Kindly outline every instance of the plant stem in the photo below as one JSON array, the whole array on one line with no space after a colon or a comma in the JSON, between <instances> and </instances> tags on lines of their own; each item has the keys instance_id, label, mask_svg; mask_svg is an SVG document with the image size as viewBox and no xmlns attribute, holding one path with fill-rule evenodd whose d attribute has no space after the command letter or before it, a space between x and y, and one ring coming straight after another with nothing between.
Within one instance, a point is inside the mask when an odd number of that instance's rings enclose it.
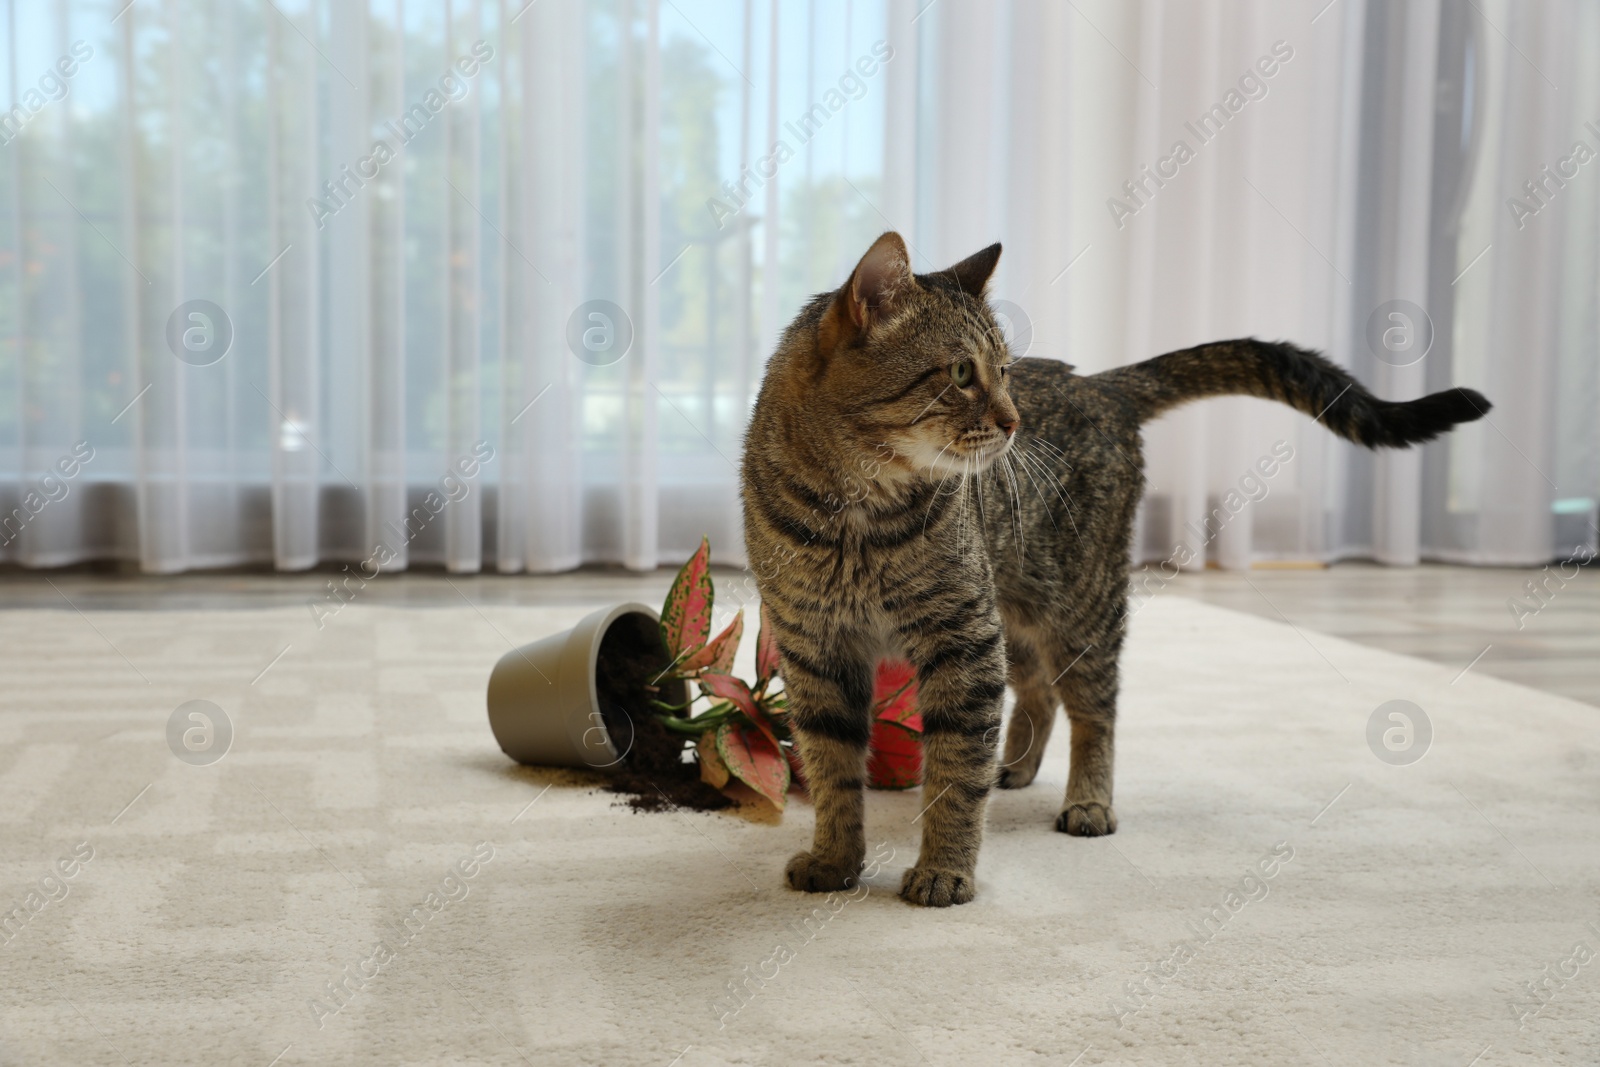
<instances>
[{"instance_id":1,"label":"plant stem","mask_svg":"<svg viewBox=\"0 0 1600 1067\"><path fill-rule=\"evenodd\" d=\"M697 737L715 724L706 723L699 719L685 719L675 716L661 715L655 717L670 731Z\"/></svg>"}]
</instances>

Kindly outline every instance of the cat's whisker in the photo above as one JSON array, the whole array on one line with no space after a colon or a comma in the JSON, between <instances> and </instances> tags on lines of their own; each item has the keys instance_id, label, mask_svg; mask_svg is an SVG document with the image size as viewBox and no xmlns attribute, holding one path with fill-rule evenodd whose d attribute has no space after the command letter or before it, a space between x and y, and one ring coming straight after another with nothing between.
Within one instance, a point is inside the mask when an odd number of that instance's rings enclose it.
<instances>
[{"instance_id":1,"label":"cat's whisker","mask_svg":"<svg viewBox=\"0 0 1600 1067\"><path fill-rule=\"evenodd\" d=\"M1049 456L1053 462L1059 461L1068 471L1073 469L1071 464L1065 462L1065 454L1052 442L1038 435L1034 435L1031 440L1030 447L1041 447L1045 449L1045 455Z\"/></svg>"},{"instance_id":2,"label":"cat's whisker","mask_svg":"<svg viewBox=\"0 0 1600 1067\"><path fill-rule=\"evenodd\" d=\"M978 486L978 464L970 459L966 463L966 510L962 517L962 528L970 528L973 511L973 498L977 498L982 503L982 486Z\"/></svg>"},{"instance_id":3,"label":"cat's whisker","mask_svg":"<svg viewBox=\"0 0 1600 1067\"><path fill-rule=\"evenodd\" d=\"M957 475L959 480L960 475L957 469L952 465L949 469L945 471L939 482L938 487L939 495L944 495L943 486L950 476ZM957 492L960 488L960 481L958 480L957 488L951 492ZM935 462L938 462L939 457L936 457ZM941 457L944 451L941 450ZM953 460L949 462L953 463Z\"/></svg>"},{"instance_id":4,"label":"cat's whisker","mask_svg":"<svg viewBox=\"0 0 1600 1067\"><path fill-rule=\"evenodd\" d=\"M962 528L964 522L967 486L967 469L970 461L963 456L961 473L958 475L956 513L955 536L958 549L961 543Z\"/></svg>"},{"instance_id":5,"label":"cat's whisker","mask_svg":"<svg viewBox=\"0 0 1600 1067\"><path fill-rule=\"evenodd\" d=\"M927 526L933 506L943 494L943 486L950 476L948 471L940 480L934 491L925 515L922 536L926 538ZM954 443L953 439L944 446L929 465L930 472L943 456L945 451L949 449Z\"/></svg>"},{"instance_id":6,"label":"cat's whisker","mask_svg":"<svg viewBox=\"0 0 1600 1067\"><path fill-rule=\"evenodd\" d=\"M1052 442L1035 435L1030 441L1028 447L1043 459L1047 459L1052 465L1059 464L1068 470L1072 470L1072 464L1065 462L1065 454Z\"/></svg>"},{"instance_id":7,"label":"cat's whisker","mask_svg":"<svg viewBox=\"0 0 1600 1067\"><path fill-rule=\"evenodd\" d=\"M1024 536L1022 532L1020 498L1016 490L1014 471L1007 456L1002 456L1000 464L996 465L997 472L1003 473L1002 483L1007 491L1007 501L1010 507L1014 536L1019 556L1024 552Z\"/></svg>"},{"instance_id":8,"label":"cat's whisker","mask_svg":"<svg viewBox=\"0 0 1600 1067\"><path fill-rule=\"evenodd\" d=\"M1058 466L1070 472L1072 468L1069 464L1057 463L1056 454L1038 449L1036 446L1042 443L1039 439L1035 439L1028 448L1020 451L1027 453L1034 461L1040 470L1044 471L1054 477Z\"/></svg>"},{"instance_id":9,"label":"cat's whisker","mask_svg":"<svg viewBox=\"0 0 1600 1067\"><path fill-rule=\"evenodd\" d=\"M1061 526L1056 521L1056 516L1050 506L1050 501L1045 500L1045 491L1038 489L1038 478L1034 476L1034 468L1030 463L1026 453L1017 453L1015 462L1022 471L1034 488L1034 493L1043 508L1053 530L1061 530ZM1074 524L1074 530L1078 527Z\"/></svg>"},{"instance_id":10,"label":"cat's whisker","mask_svg":"<svg viewBox=\"0 0 1600 1067\"><path fill-rule=\"evenodd\" d=\"M1059 482L1048 468L1044 468L1042 472L1062 503L1075 534L1081 543L1083 539L1081 534L1076 525L1073 506L1071 502L1070 494L1063 495L1063 491ZM1041 458L1032 455L1033 462L1042 463Z\"/></svg>"},{"instance_id":11,"label":"cat's whisker","mask_svg":"<svg viewBox=\"0 0 1600 1067\"><path fill-rule=\"evenodd\" d=\"M1049 480L1052 473L1048 465L1043 462L1041 458L1028 449L1018 449L1015 454L1028 470L1035 472Z\"/></svg>"},{"instance_id":12,"label":"cat's whisker","mask_svg":"<svg viewBox=\"0 0 1600 1067\"><path fill-rule=\"evenodd\" d=\"M945 445L936 455L934 459L927 466L930 477L942 459L945 453L955 442L952 440ZM942 487L943 481L940 482Z\"/></svg>"},{"instance_id":13,"label":"cat's whisker","mask_svg":"<svg viewBox=\"0 0 1600 1067\"><path fill-rule=\"evenodd\" d=\"M1032 465L1028 462L1029 458L1027 454L1019 451L1016 455L1020 468L1024 472L1035 489L1047 516L1050 520L1053 528L1058 528L1049 505L1042 492L1035 477Z\"/></svg>"},{"instance_id":14,"label":"cat's whisker","mask_svg":"<svg viewBox=\"0 0 1600 1067\"><path fill-rule=\"evenodd\" d=\"M1077 505L1072 497L1072 493L1068 493L1061 485L1061 478L1054 477L1055 472L1047 466L1043 466L1043 460L1034 455L1034 464L1041 464L1040 471L1052 490L1056 491L1056 496L1067 511L1067 522L1072 523L1072 531L1077 534L1078 524L1074 518L1077 513ZM1083 541L1083 534L1078 534L1078 541Z\"/></svg>"},{"instance_id":15,"label":"cat's whisker","mask_svg":"<svg viewBox=\"0 0 1600 1067\"><path fill-rule=\"evenodd\" d=\"M987 524L986 515L984 507L984 499L985 495L980 482L975 493L979 518L979 530L985 540L987 537ZM977 477L981 478L982 471Z\"/></svg>"}]
</instances>

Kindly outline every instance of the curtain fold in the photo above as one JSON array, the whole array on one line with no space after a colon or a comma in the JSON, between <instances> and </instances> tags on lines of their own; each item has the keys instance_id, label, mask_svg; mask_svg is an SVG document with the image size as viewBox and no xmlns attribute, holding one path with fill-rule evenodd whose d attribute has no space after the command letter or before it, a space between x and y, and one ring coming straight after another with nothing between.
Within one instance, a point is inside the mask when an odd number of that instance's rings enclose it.
<instances>
[{"instance_id":1,"label":"curtain fold","mask_svg":"<svg viewBox=\"0 0 1600 1067\"><path fill-rule=\"evenodd\" d=\"M1317 346L1385 398L1469 384L1495 401L1490 417L1415 452L1367 454L1277 404L1230 397L1174 412L1150 426L1137 555L1155 564L1187 542L1198 566L1351 558L1537 564L1595 544L1600 477L1600 110L1600 13L1578 0L1270 3L1266 0L937 0L538 0L4 0L0 141L0 562L36 567L118 558L153 573L265 563L287 571L331 563L367 574L427 563L458 571L557 571L596 561L646 570L685 557L707 535L720 562L743 562L736 474L743 429L767 354L804 298L838 285L877 232L900 229L921 269L938 269L997 239L1006 244L993 295L1018 350L1092 372L1205 340L1251 334Z\"/></svg>"},{"instance_id":2,"label":"curtain fold","mask_svg":"<svg viewBox=\"0 0 1600 1067\"><path fill-rule=\"evenodd\" d=\"M971 232L992 225L995 179L1005 187L1006 260L995 294L1037 321L1064 312L1064 344L1032 351L1095 371L1208 340L1245 335L1289 339L1323 350L1381 396L1399 401L1460 384L1482 389L1497 405L1488 419L1415 451L1366 453L1280 406L1243 397L1214 400L1166 415L1147 430L1149 490L1140 516L1137 555L1153 565L1187 543L1195 567L1362 557L1403 565L1426 559L1492 564L1537 564L1595 543L1595 238L1596 185L1575 161L1554 178L1540 178L1540 167L1600 146L1571 105L1586 97L1567 88L1595 60L1594 14L1578 3L1271 4L1257 1L1071 5L1063 28L1057 5L1015 0L983 12L976 4L942 4L921 16L912 143L899 150L918 159L908 237L932 259L952 259L979 243ZM1029 47L1043 47L1066 74L1061 87L1038 75L1010 84L992 69L989 31L1005 23L1022 28L1014 59L1025 69ZM1039 145L1065 143L1075 164L1066 183L1039 185ZM994 151L992 114L1004 115L1014 151ZM1056 259L1047 268L1030 251L1046 224ZM1252 472L1280 446L1288 454L1269 479ZM1536 219L1514 206L1534 179Z\"/></svg>"}]
</instances>

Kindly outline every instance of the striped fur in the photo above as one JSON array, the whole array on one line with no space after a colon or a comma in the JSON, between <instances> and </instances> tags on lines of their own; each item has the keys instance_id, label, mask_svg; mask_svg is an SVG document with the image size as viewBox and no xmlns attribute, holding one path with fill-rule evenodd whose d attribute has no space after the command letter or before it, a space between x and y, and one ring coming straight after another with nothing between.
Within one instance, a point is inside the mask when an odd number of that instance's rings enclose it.
<instances>
[{"instance_id":1,"label":"striped fur","mask_svg":"<svg viewBox=\"0 0 1600 1067\"><path fill-rule=\"evenodd\" d=\"M863 792L874 664L885 655L903 655L917 666L926 737L921 856L902 881L903 897L938 907L971 900L986 797L993 786L1022 787L1036 774L1059 705L1065 705L1071 730L1071 770L1056 829L1085 837L1115 832L1112 780L1115 713L1133 516L1143 488L1140 423L1173 406L1203 396L1238 392L1284 400L1360 444L1396 446L1423 440L1489 409L1481 395L1458 389L1399 406L1378 400L1336 366L1291 345L1242 340L1188 350L1096 376L1080 378L1065 364L1031 359L1014 366L983 295L1000 251L998 244L939 274L913 275L900 237L881 236L840 291L815 297L788 328L771 360L748 431L742 474L746 542L753 572L777 637L795 730L817 814L814 844L791 859L785 876L793 888L814 892L845 888L859 875L864 857ZM1018 698L998 761L1002 698L1008 683Z\"/></svg>"}]
</instances>

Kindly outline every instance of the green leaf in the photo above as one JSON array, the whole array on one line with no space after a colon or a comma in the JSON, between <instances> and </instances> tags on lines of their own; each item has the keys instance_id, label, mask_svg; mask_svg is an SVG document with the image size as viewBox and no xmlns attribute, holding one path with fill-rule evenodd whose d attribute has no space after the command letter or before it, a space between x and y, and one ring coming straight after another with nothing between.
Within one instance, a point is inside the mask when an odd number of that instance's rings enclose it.
<instances>
[{"instance_id":1,"label":"green leaf","mask_svg":"<svg viewBox=\"0 0 1600 1067\"><path fill-rule=\"evenodd\" d=\"M729 772L774 805L779 811L783 810L790 781L790 766L780 747L765 730L729 721L719 728L716 735L716 750Z\"/></svg>"},{"instance_id":2,"label":"green leaf","mask_svg":"<svg viewBox=\"0 0 1600 1067\"><path fill-rule=\"evenodd\" d=\"M709 572L709 541L703 537L701 546L680 570L668 592L661 614L661 633L668 652L676 663L706 643L709 634L714 591Z\"/></svg>"}]
</instances>

